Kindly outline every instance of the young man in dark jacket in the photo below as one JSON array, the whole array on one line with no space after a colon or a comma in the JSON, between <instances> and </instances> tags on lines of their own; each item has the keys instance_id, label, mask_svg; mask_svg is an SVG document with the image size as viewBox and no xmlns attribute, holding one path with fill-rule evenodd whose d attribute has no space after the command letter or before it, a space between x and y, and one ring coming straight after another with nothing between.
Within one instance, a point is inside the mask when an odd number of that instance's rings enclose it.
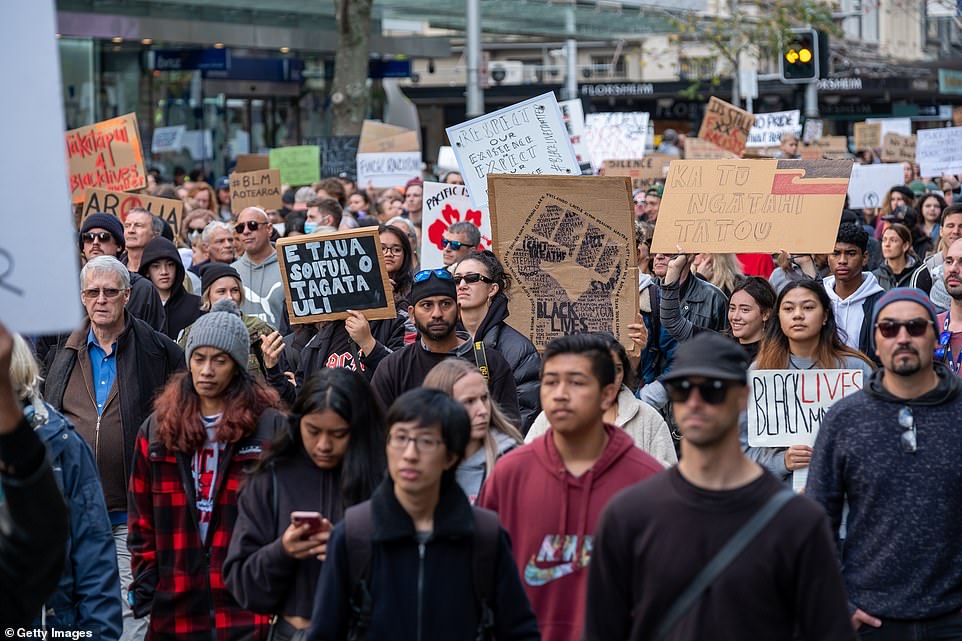
<instances>
[{"instance_id":1,"label":"young man in dark jacket","mask_svg":"<svg viewBox=\"0 0 962 641\"><path fill-rule=\"evenodd\" d=\"M494 515L472 508L455 480L455 471L470 436L470 421L463 407L441 391L421 388L407 392L396 400L385 419L389 431L386 451L389 475L369 501L350 508L331 536L319 583L308 637L309 641L333 641L348 638L385 639L400 641L438 639L461 641L495 638L499 641L540 640L537 623L522 589L506 532L498 526L491 565L475 566L474 556L487 541L475 541L481 536L478 524L496 519ZM481 603L476 591L475 567L492 572L490 598ZM366 571L360 572L351 563L361 556L350 546L369 545ZM366 511L368 540L360 538L353 527ZM361 577L361 585L352 584L351 576ZM367 606L359 596L367 595ZM481 616L489 608L491 617Z\"/></svg>"},{"instance_id":2,"label":"young man in dark jacket","mask_svg":"<svg viewBox=\"0 0 962 641\"><path fill-rule=\"evenodd\" d=\"M138 274L149 279L157 290L164 305L166 320L161 331L175 341L182 330L193 323L202 313L200 296L189 293L184 288L185 270L176 247L172 242L162 237L157 237L148 242L144 249Z\"/></svg>"}]
</instances>

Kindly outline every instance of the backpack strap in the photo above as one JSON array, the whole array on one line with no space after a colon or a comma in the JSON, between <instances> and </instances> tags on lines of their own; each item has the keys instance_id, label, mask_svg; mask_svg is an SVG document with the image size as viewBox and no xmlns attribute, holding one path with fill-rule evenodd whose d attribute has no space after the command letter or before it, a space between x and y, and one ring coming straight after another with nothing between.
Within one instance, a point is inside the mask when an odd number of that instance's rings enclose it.
<instances>
[{"instance_id":1,"label":"backpack strap","mask_svg":"<svg viewBox=\"0 0 962 641\"><path fill-rule=\"evenodd\" d=\"M482 340L475 340L473 344L474 357L477 366L486 383L489 382L489 369L486 357L484 344Z\"/></svg>"},{"instance_id":2,"label":"backpack strap","mask_svg":"<svg viewBox=\"0 0 962 641\"><path fill-rule=\"evenodd\" d=\"M486 641L491 638L494 627L494 612L492 608L495 595L495 580L497 569L497 557L500 538L500 524L496 513L482 508L472 507L475 530L472 554L472 571L475 597L480 609L479 623L476 641Z\"/></svg>"},{"instance_id":3,"label":"backpack strap","mask_svg":"<svg viewBox=\"0 0 962 641\"><path fill-rule=\"evenodd\" d=\"M370 576L372 554L373 524L372 510L370 500L347 509L344 516L345 530L345 545L348 555L347 559L348 569L348 584L351 588L350 602L351 612L347 641L357 641L364 639L370 624L373 611L373 602L368 583Z\"/></svg>"}]
</instances>

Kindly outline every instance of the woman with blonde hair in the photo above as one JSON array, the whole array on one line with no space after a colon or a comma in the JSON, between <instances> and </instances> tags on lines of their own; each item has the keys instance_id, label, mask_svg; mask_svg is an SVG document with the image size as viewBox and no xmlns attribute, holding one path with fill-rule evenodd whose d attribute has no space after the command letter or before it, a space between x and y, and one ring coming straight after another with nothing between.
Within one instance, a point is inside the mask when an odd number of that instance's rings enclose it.
<instances>
[{"instance_id":1,"label":"woman with blonde hair","mask_svg":"<svg viewBox=\"0 0 962 641\"><path fill-rule=\"evenodd\" d=\"M696 256L692 269L693 273L719 288L729 299L735 287L745 276L740 263L734 253L701 253Z\"/></svg>"},{"instance_id":2,"label":"woman with blonde hair","mask_svg":"<svg viewBox=\"0 0 962 641\"><path fill-rule=\"evenodd\" d=\"M523 436L511 423L495 402L491 399L486 381L476 366L461 358L449 358L436 365L424 379L423 387L441 390L463 405L468 412L471 422L471 432L464 456L456 471L456 480L473 505L476 501L484 482L496 463L497 459L523 442Z\"/></svg>"}]
</instances>

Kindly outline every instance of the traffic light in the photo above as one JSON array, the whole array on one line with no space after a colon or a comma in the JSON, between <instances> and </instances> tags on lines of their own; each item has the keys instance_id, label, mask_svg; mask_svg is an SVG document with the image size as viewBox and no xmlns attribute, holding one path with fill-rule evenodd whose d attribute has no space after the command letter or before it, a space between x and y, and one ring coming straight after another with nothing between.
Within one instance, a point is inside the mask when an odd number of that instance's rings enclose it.
<instances>
[{"instance_id":1,"label":"traffic light","mask_svg":"<svg viewBox=\"0 0 962 641\"><path fill-rule=\"evenodd\" d=\"M819 77L819 39L816 30L808 28L791 29L791 38L783 45L780 60L781 80L786 83L805 83L816 81Z\"/></svg>"}]
</instances>

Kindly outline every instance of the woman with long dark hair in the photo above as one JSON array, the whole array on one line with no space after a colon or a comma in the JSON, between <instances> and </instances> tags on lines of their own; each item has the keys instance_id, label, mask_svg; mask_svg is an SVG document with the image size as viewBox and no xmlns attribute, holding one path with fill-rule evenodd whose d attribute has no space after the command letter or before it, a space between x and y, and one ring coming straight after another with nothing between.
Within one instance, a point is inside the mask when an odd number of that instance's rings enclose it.
<instances>
[{"instance_id":1,"label":"woman with long dark hair","mask_svg":"<svg viewBox=\"0 0 962 641\"><path fill-rule=\"evenodd\" d=\"M266 636L269 618L243 609L223 585L222 570L237 513L237 490L247 468L252 467L283 422L283 416L273 408L279 400L275 391L255 381L247 371L250 349L249 335L235 304L219 301L210 313L195 321L186 348L188 371L173 375L156 400L154 413L146 420L137 437L129 492L128 513L128 538L133 578L127 597L136 617L150 616L150 636L153 641L259 641Z\"/></svg>"},{"instance_id":2,"label":"woman with long dark hair","mask_svg":"<svg viewBox=\"0 0 962 641\"><path fill-rule=\"evenodd\" d=\"M322 369L301 387L292 408L286 429L281 432L241 490L238 505L238 517L224 569L226 586L245 609L276 616L272 641L303 637L310 623L316 583L326 554L327 541L333 524L340 521L346 508L368 499L383 477L385 468L383 419L378 404L369 401L374 395L363 374L343 368ZM297 521L295 512L316 512L321 516L313 521Z\"/></svg>"},{"instance_id":3,"label":"woman with long dark hair","mask_svg":"<svg viewBox=\"0 0 962 641\"><path fill-rule=\"evenodd\" d=\"M408 305L407 301L413 283L414 261L411 243L406 233L402 230L392 225L381 224L378 228L386 269L394 289L394 298L396 307L407 310Z\"/></svg>"}]
</instances>

